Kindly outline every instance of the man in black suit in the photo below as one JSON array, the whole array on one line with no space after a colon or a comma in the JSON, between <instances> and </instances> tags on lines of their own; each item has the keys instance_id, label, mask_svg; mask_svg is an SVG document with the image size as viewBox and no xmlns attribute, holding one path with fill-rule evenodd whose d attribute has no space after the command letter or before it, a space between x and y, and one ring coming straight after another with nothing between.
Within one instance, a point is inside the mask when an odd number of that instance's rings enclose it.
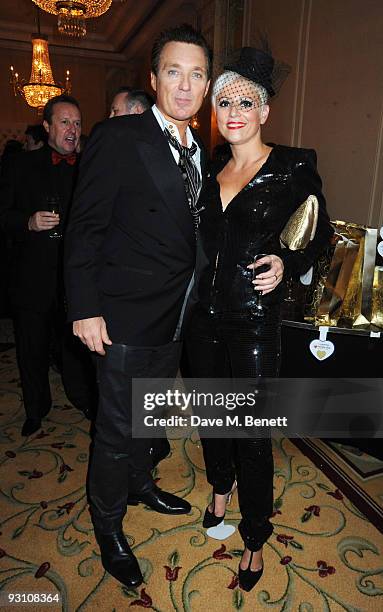
<instances>
[{"instance_id":1,"label":"man in black suit","mask_svg":"<svg viewBox=\"0 0 383 612\"><path fill-rule=\"evenodd\" d=\"M196 198L201 185L202 147L188 125L190 119L199 109L208 90L211 67L211 53L204 38L189 25L163 32L153 46L151 83L157 94L156 106L140 115L118 117L97 126L89 141L82 160L79 180L66 237L66 286L70 317L74 322L74 332L97 356L100 399L98 409L93 452L89 472L89 498L92 517L104 567L126 586L138 586L142 581L141 571L122 531L122 525L127 503L145 503L157 512L176 514L190 512L190 503L155 487L151 475L150 440L133 438L131 432L131 395L132 377L174 377L177 371L180 349L177 335L186 295L194 271L196 248ZM177 163L186 163L190 174L183 176Z\"/></svg>"},{"instance_id":2,"label":"man in black suit","mask_svg":"<svg viewBox=\"0 0 383 612\"><path fill-rule=\"evenodd\" d=\"M60 346L64 333L65 319L62 274L62 234L77 174L77 159L75 151L81 132L81 115L78 102L70 96L62 95L51 99L44 108L43 124L48 136L48 143L37 150L20 155L2 179L0 189L0 226L8 237L13 238L12 257L12 269L10 277L10 296L13 313L17 356L23 394L24 405L27 417L22 429L22 435L30 435L40 428L42 419L51 409L51 396L48 375L53 336ZM63 376L65 389L70 400L82 393L82 374L75 369L78 363L76 348L64 362ZM90 363L85 365L86 371L92 367ZM51 205L60 207L52 210Z\"/></svg>"}]
</instances>

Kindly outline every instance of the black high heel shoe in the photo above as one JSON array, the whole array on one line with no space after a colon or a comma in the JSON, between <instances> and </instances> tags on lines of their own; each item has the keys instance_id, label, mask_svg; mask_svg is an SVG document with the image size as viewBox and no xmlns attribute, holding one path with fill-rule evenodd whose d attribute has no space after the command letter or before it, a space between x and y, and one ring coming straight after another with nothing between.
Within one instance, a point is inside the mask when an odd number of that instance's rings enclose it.
<instances>
[{"instance_id":1,"label":"black high heel shoe","mask_svg":"<svg viewBox=\"0 0 383 612\"><path fill-rule=\"evenodd\" d=\"M246 570L244 570L239 566L238 574L239 580L239 584L240 588L241 588L247 592L251 591L260 579L262 576L264 567L263 563L261 568L255 571L251 571L251 565L254 551L251 551L250 560L248 566Z\"/></svg>"},{"instance_id":2,"label":"black high heel shoe","mask_svg":"<svg viewBox=\"0 0 383 612\"><path fill-rule=\"evenodd\" d=\"M214 510L214 492L213 494L213 510L211 513L209 510L209 506L206 508L203 520L203 528L209 528L214 527L220 524L224 520L225 514L223 516L219 516L215 515ZM226 494L226 506L230 505L233 493L237 487L237 483L235 481L230 492Z\"/></svg>"}]
</instances>

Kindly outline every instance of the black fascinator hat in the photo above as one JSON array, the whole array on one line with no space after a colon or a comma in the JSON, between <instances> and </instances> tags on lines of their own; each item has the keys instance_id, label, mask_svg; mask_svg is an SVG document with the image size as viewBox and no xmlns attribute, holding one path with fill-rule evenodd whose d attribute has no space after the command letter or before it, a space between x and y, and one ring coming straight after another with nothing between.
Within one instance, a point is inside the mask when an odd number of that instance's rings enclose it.
<instances>
[{"instance_id":1,"label":"black fascinator hat","mask_svg":"<svg viewBox=\"0 0 383 612\"><path fill-rule=\"evenodd\" d=\"M251 47L243 47L240 51L239 58L234 62L230 64L224 65L224 69L239 74L247 79L264 87L268 93L270 97L274 96L276 92L273 86L272 77L275 64L274 58L268 53L259 49Z\"/></svg>"}]
</instances>

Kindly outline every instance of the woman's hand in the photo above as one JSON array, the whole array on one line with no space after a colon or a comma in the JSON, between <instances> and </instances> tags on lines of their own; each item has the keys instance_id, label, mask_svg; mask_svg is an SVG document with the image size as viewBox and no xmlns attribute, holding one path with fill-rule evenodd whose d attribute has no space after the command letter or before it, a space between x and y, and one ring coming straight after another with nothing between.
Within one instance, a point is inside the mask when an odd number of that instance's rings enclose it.
<instances>
[{"instance_id":1,"label":"woman's hand","mask_svg":"<svg viewBox=\"0 0 383 612\"><path fill-rule=\"evenodd\" d=\"M262 294L264 295L275 289L278 284L282 281L284 269L283 261L276 255L268 255L254 263L249 265L247 268L253 270L265 264L270 265L270 269L256 277L252 282L255 290L262 290Z\"/></svg>"}]
</instances>

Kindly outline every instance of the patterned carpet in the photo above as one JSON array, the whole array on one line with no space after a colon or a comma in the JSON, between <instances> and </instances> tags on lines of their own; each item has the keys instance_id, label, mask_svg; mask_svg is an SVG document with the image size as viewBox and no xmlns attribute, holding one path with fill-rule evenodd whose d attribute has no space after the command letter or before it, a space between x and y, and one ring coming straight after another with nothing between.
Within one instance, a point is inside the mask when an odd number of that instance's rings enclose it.
<instances>
[{"instance_id":1,"label":"patterned carpet","mask_svg":"<svg viewBox=\"0 0 383 612\"><path fill-rule=\"evenodd\" d=\"M5 610L47 610L120 612L141 607L159 612L208 610L212 612L268 610L301 612L378 611L383 610L383 537L321 471L287 439L274 440L275 468L275 492L274 533L265 547L265 574L254 591L247 594L238 588L236 574L242 546L238 532L222 543L207 538L200 519L209 500L209 490L205 480L201 450L198 439L172 440L172 455L161 463L155 475L160 486L187 498L193 506L191 515L170 517L155 513L141 506L130 508L124 527L141 565L146 583L136 591L126 589L103 571L87 508L85 485L89 438L89 423L67 403L57 374L51 373L54 407L44 422L42 431L25 440L19 434L23 413L14 348L0 353L0 476L1 513L0 534L0 607ZM59 602L7 606L7 593L57 595ZM236 494L227 514L227 521L237 526L239 518Z\"/></svg>"},{"instance_id":2,"label":"patterned carpet","mask_svg":"<svg viewBox=\"0 0 383 612\"><path fill-rule=\"evenodd\" d=\"M383 461L360 450L354 446L337 442L314 439L305 438L293 440L296 446L320 468L331 480L354 504L364 516L368 518L373 525L383 533ZM373 441L383 446L383 440L377 439Z\"/></svg>"}]
</instances>

